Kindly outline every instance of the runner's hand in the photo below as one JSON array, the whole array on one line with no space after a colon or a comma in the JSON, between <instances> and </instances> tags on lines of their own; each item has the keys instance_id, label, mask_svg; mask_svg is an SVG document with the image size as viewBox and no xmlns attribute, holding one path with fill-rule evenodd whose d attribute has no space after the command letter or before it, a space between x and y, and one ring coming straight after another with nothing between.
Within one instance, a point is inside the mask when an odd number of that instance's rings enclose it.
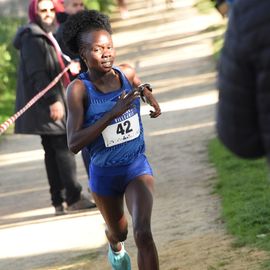
<instances>
[{"instance_id":1,"label":"runner's hand","mask_svg":"<svg viewBox=\"0 0 270 270\"><path fill-rule=\"evenodd\" d=\"M150 110L150 114L149 114L151 118L155 118L159 116L160 114L161 116L161 111L160 107L158 103L154 97L152 93L149 89L145 88L143 92L143 95L147 103L154 108L154 111Z\"/></svg>"},{"instance_id":2,"label":"runner's hand","mask_svg":"<svg viewBox=\"0 0 270 270\"><path fill-rule=\"evenodd\" d=\"M60 101L58 101L56 102L51 105L50 106L50 116L54 121L61 120L64 116L64 107Z\"/></svg>"},{"instance_id":3,"label":"runner's hand","mask_svg":"<svg viewBox=\"0 0 270 270\"><path fill-rule=\"evenodd\" d=\"M111 111L112 116L115 118L120 116L128 110L132 108L134 105L133 106L133 101L140 96L138 92L136 91L132 91L127 94L125 93L127 92L123 91L117 102Z\"/></svg>"},{"instance_id":4,"label":"runner's hand","mask_svg":"<svg viewBox=\"0 0 270 270\"><path fill-rule=\"evenodd\" d=\"M81 66L79 61L72 61L70 64L70 68L69 68L72 75L74 76L80 73L81 69Z\"/></svg>"}]
</instances>

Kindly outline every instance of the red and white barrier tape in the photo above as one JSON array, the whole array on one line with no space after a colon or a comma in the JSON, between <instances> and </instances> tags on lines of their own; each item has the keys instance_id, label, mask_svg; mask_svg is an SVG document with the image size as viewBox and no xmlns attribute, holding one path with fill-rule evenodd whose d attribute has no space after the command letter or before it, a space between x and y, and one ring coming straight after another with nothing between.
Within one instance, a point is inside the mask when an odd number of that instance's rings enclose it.
<instances>
[{"instance_id":1,"label":"red and white barrier tape","mask_svg":"<svg viewBox=\"0 0 270 270\"><path fill-rule=\"evenodd\" d=\"M12 124L27 110L35 103L47 92L54 86L56 85L61 78L65 72L67 72L70 67L70 65L69 65L51 81L47 87L42 90L28 102L25 106L12 116L3 123L0 126L0 136L6 131L11 124Z\"/></svg>"}]
</instances>

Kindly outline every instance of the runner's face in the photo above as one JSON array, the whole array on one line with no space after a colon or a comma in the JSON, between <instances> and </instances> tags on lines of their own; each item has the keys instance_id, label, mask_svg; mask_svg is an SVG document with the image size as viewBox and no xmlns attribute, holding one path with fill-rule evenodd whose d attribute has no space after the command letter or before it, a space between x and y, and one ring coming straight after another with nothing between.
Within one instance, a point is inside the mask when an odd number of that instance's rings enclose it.
<instances>
[{"instance_id":1,"label":"runner's face","mask_svg":"<svg viewBox=\"0 0 270 270\"><path fill-rule=\"evenodd\" d=\"M54 24L55 16L55 11L53 3L51 0L43 0L38 3L38 9L37 13L42 23L48 26Z\"/></svg>"},{"instance_id":2,"label":"runner's face","mask_svg":"<svg viewBox=\"0 0 270 270\"><path fill-rule=\"evenodd\" d=\"M115 57L115 51L113 47L113 42L111 36L107 31L103 30L94 31L88 32L82 35L82 42L83 44L82 55L89 69L93 69L97 71L105 73L111 71L112 67Z\"/></svg>"},{"instance_id":3,"label":"runner's face","mask_svg":"<svg viewBox=\"0 0 270 270\"><path fill-rule=\"evenodd\" d=\"M68 0L64 2L65 10L67 14L71 15L75 14L80 11L84 10L84 5L82 0Z\"/></svg>"}]
</instances>

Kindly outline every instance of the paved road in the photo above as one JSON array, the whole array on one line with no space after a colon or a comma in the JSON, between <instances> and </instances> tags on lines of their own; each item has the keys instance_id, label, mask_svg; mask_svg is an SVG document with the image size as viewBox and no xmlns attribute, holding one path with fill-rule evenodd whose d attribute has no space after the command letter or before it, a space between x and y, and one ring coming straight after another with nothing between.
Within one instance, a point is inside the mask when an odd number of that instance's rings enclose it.
<instances>
[{"instance_id":1,"label":"paved road","mask_svg":"<svg viewBox=\"0 0 270 270\"><path fill-rule=\"evenodd\" d=\"M114 41L117 48L117 63L127 61L137 68L140 76L144 82L151 82L155 88L155 93L161 105L163 116L158 120L149 119L147 106L142 108L143 118L146 132L147 150L157 178L156 202L153 214L153 227L160 248L175 240L216 229L217 207L207 188L208 179L214 174L206 161L206 142L214 133L214 111L217 95L214 84L215 78L215 67L212 59L211 34L203 30L220 20L219 16L199 16L192 7L194 0L176 0L175 9L167 10L161 0L155 0L152 8L141 7L146 3L138 1L130 2L131 17L125 21L118 21L117 16L113 17ZM94 210L78 214L54 217L49 198L48 187L43 162L43 151L38 137L32 136L9 135L1 138L0 153L0 270L28 270L52 264L83 253L88 250L103 247L106 243L104 236L104 223L98 211ZM86 190L87 180L80 156L78 154L78 178ZM165 255L161 257L162 269L169 269L163 265L167 265ZM128 243L132 251L134 247L131 239Z\"/></svg>"}]
</instances>

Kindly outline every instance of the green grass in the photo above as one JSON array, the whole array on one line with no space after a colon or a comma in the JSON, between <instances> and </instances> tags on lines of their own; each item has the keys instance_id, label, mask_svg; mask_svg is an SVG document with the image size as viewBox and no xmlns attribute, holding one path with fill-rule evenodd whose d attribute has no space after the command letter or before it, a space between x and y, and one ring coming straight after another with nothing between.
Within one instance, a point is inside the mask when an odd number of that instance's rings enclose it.
<instances>
[{"instance_id":1,"label":"green grass","mask_svg":"<svg viewBox=\"0 0 270 270\"><path fill-rule=\"evenodd\" d=\"M1 124L14 114L14 110L15 96L13 92L4 92L0 98L0 124ZM5 134L8 134L13 133L14 125L11 125L5 132Z\"/></svg>"},{"instance_id":2,"label":"green grass","mask_svg":"<svg viewBox=\"0 0 270 270\"><path fill-rule=\"evenodd\" d=\"M223 35L221 35L214 38L213 43L214 57L216 61L218 61L222 47L223 47L224 39L223 40ZM225 31L225 26L220 26L224 31Z\"/></svg>"},{"instance_id":3,"label":"green grass","mask_svg":"<svg viewBox=\"0 0 270 270\"><path fill-rule=\"evenodd\" d=\"M0 63L0 125L11 116L14 114L15 90L16 88L17 72L16 72L18 60L18 53L12 45L12 41L16 32L17 28L21 25L25 23L25 19L13 18L8 17L0 16L0 52L1 56ZM14 127L10 127L5 133L12 132L13 128Z\"/></svg>"},{"instance_id":4,"label":"green grass","mask_svg":"<svg viewBox=\"0 0 270 270\"><path fill-rule=\"evenodd\" d=\"M213 56L216 61L218 61L220 53L224 43L224 36L226 29L227 25L226 22L224 23L222 23L210 26L211 27L206 28L203 32L214 32L215 34L213 37L212 41L213 51Z\"/></svg>"},{"instance_id":5,"label":"green grass","mask_svg":"<svg viewBox=\"0 0 270 270\"><path fill-rule=\"evenodd\" d=\"M1 123L5 121L9 117L14 114L14 107L15 97L14 93L10 91L10 92L7 91L3 93L0 98L0 121Z\"/></svg>"},{"instance_id":6,"label":"green grass","mask_svg":"<svg viewBox=\"0 0 270 270\"><path fill-rule=\"evenodd\" d=\"M195 4L194 6L202 13L206 14L212 11L214 7L214 3L212 1L208 0L198 0Z\"/></svg>"},{"instance_id":7,"label":"green grass","mask_svg":"<svg viewBox=\"0 0 270 270\"><path fill-rule=\"evenodd\" d=\"M224 35L227 25L227 21L224 19L218 24L213 25L204 30L204 32L215 32L216 34L213 39L213 55L216 61L218 60L222 46L223 46L224 39ZM195 3L194 7L196 7L199 12L203 14L208 14L212 12L216 9L213 2L209 0L199 0Z\"/></svg>"},{"instance_id":8,"label":"green grass","mask_svg":"<svg viewBox=\"0 0 270 270\"><path fill-rule=\"evenodd\" d=\"M216 168L218 177L215 189L221 198L222 204L222 217L225 223L229 233L235 236L236 240L235 246L240 246L248 244L270 251L270 184L268 168L265 159L251 160L243 160L230 153L216 138L209 143L209 158Z\"/></svg>"},{"instance_id":9,"label":"green grass","mask_svg":"<svg viewBox=\"0 0 270 270\"><path fill-rule=\"evenodd\" d=\"M240 159L225 148L218 139L213 139L209 144L209 157L210 161L217 170L217 180L215 190L219 195L221 199L222 209L222 218L229 233L234 236L234 240L233 246L237 248L247 245L255 247L270 252L270 175L268 166L265 159L249 160ZM207 32L214 31L218 33L213 39L213 58L218 61L224 41L224 34L228 23L225 21L219 25L214 25L206 29ZM211 7L207 6L206 0L199 0L197 7L201 12L209 12ZM270 260L265 260L260 266L261 269L270 269Z\"/></svg>"},{"instance_id":10,"label":"green grass","mask_svg":"<svg viewBox=\"0 0 270 270\"><path fill-rule=\"evenodd\" d=\"M109 15L112 10L116 5L116 1L112 0L84 0L84 2L85 6L89 9L94 9L99 10Z\"/></svg>"}]
</instances>

